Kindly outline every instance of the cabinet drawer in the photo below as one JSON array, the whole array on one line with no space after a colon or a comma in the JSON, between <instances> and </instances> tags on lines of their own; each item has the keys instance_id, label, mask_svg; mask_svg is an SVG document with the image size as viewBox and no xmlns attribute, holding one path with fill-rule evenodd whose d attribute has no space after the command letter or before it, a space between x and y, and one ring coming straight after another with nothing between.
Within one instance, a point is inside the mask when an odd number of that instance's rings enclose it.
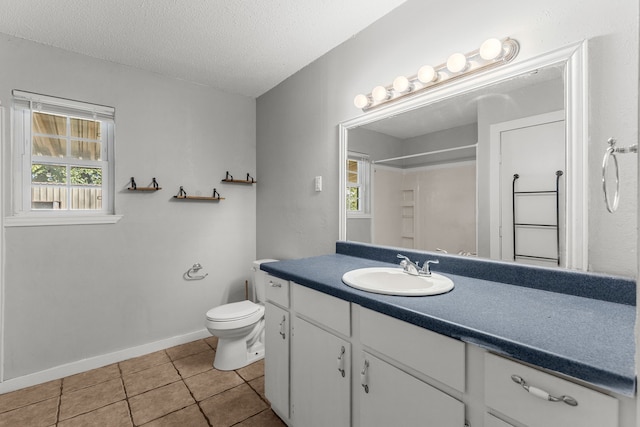
<instances>
[{"instance_id":1,"label":"cabinet drawer","mask_svg":"<svg viewBox=\"0 0 640 427\"><path fill-rule=\"evenodd\" d=\"M488 353L485 356L485 398L487 406L505 415L530 427L561 427L570 426L593 427L618 427L618 403L617 399L524 365L492 354ZM578 406L571 406L562 401L553 402L538 396L544 392L556 397L570 396L577 401ZM513 381L512 375L516 375L524 380L532 392L528 392L519 384Z\"/></svg>"},{"instance_id":2,"label":"cabinet drawer","mask_svg":"<svg viewBox=\"0 0 640 427\"><path fill-rule=\"evenodd\" d=\"M289 281L275 277L268 274L266 282L266 299L272 302L285 308L289 308L290 299L289 298Z\"/></svg>"},{"instance_id":3,"label":"cabinet drawer","mask_svg":"<svg viewBox=\"0 0 640 427\"><path fill-rule=\"evenodd\" d=\"M360 318L361 343L390 357L461 392L465 392L465 344L462 342L374 311L360 307Z\"/></svg>"},{"instance_id":4,"label":"cabinet drawer","mask_svg":"<svg viewBox=\"0 0 640 427\"><path fill-rule=\"evenodd\" d=\"M340 299L294 283L292 288L293 298L293 305L296 312L318 323L334 330L346 336L350 336L350 303Z\"/></svg>"}]
</instances>

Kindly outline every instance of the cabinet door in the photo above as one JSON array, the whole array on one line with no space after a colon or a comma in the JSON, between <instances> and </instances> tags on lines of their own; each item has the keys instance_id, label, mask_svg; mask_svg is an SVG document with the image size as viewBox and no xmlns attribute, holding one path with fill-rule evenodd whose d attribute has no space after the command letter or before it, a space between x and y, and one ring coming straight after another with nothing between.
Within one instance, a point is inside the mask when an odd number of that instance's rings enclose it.
<instances>
[{"instance_id":1,"label":"cabinet door","mask_svg":"<svg viewBox=\"0 0 640 427\"><path fill-rule=\"evenodd\" d=\"M367 427L398 426L457 427L464 426L464 404L450 396L383 361L365 352L360 360L359 367L361 371L361 384L357 386L360 399L360 424Z\"/></svg>"},{"instance_id":2,"label":"cabinet door","mask_svg":"<svg viewBox=\"0 0 640 427\"><path fill-rule=\"evenodd\" d=\"M486 413L485 414L484 427L514 427L514 426L499 419L490 414Z\"/></svg>"},{"instance_id":3,"label":"cabinet door","mask_svg":"<svg viewBox=\"0 0 640 427\"><path fill-rule=\"evenodd\" d=\"M306 321L295 317L292 346L292 418L296 426L309 427L337 427L342 426L349 427L351 415L350 410L351 403L350 394L350 366L351 362L350 343Z\"/></svg>"},{"instance_id":4,"label":"cabinet door","mask_svg":"<svg viewBox=\"0 0 640 427\"><path fill-rule=\"evenodd\" d=\"M275 412L280 416L285 418L289 418L289 370L290 316L288 312L270 303L266 303L265 308L265 394Z\"/></svg>"}]
</instances>

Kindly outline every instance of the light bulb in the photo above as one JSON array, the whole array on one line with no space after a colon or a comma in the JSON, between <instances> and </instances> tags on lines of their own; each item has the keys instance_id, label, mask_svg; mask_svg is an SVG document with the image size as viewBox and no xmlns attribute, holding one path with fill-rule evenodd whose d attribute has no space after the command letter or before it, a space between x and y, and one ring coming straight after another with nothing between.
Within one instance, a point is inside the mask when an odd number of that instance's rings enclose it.
<instances>
[{"instance_id":1,"label":"light bulb","mask_svg":"<svg viewBox=\"0 0 640 427\"><path fill-rule=\"evenodd\" d=\"M448 58L447 63L447 68L450 72L454 73L458 73L464 71L467 67L467 59L465 55L461 53L454 53Z\"/></svg>"},{"instance_id":2,"label":"light bulb","mask_svg":"<svg viewBox=\"0 0 640 427\"><path fill-rule=\"evenodd\" d=\"M376 86L372 91L372 97L374 101L379 102L386 100L389 97L389 93L385 87L381 86Z\"/></svg>"},{"instance_id":3,"label":"light bulb","mask_svg":"<svg viewBox=\"0 0 640 427\"><path fill-rule=\"evenodd\" d=\"M362 109L367 107L370 104L369 99L366 95L362 94L358 94L354 99L354 105L358 108Z\"/></svg>"},{"instance_id":4,"label":"light bulb","mask_svg":"<svg viewBox=\"0 0 640 427\"><path fill-rule=\"evenodd\" d=\"M429 65L426 65L421 67L418 71L417 78L418 76L419 81L426 84L427 83L433 82L438 80L438 74L433 67Z\"/></svg>"},{"instance_id":5,"label":"light bulb","mask_svg":"<svg viewBox=\"0 0 640 427\"><path fill-rule=\"evenodd\" d=\"M407 77L403 76L398 76L393 82L393 87L396 92L401 93L409 92L412 90L412 86L410 82Z\"/></svg>"},{"instance_id":6,"label":"light bulb","mask_svg":"<svg viewBox=\"0 0 640 427\"><path fill-rule=\"evenodd\" d=\"M479 50L480 57L485 60L494 60L502 56L503 52L503 46L501 41L495 38L491 38L483 42Z\"/></svg>"}]
</instances>

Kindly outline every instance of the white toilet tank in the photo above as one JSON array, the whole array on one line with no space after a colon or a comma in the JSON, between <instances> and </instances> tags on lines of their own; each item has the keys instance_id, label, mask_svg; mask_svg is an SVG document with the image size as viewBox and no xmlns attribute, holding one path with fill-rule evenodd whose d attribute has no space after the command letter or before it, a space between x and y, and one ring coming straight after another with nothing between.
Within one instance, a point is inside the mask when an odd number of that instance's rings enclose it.
<instances>
[{"instance_id":1,"label":"white toilet tank","mask_svg":"<svg viewBox=\"0 0 640 427\"><path fill-rule=\"evenodd\" d=\"M262 263L279 261L274 259L262 259L253 261L252 271L253 269L253 284L254 294L257 302L264 303L266 299L266 291L267 273L259 269Z\"/></svg>"}]
</instances>

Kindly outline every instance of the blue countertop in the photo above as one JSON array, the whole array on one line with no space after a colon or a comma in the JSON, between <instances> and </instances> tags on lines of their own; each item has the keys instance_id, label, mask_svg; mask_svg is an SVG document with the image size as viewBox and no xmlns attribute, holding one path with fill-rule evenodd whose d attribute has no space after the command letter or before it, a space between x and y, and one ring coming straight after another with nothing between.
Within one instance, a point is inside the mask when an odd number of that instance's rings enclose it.
<instances>
[{"instance_id":1,"label":"blue countertop","mask_svg":"<svg viewBox=\"0 0 640 427\"><path fill-rule=\"evenodd\" d=\"M375 294L348 287L341 280L343 274L356 268L398 265L388 262L337 253L329 255L261 264L261 269L273 275L428 329L522 361L588 382L605 389L627 396L635 395L635 349L634 332L636 304L623 303L517 285L438 270L432 264L432 270L451 278L455 284L454 289L446 294L422 297L403 297ZM458 263L460 257L438 255L438 258L452 259ZM480 261L494 268L502 264L489 261ZM524 267L525 274L541 270ZM623 279L623 286L636 283ZM547 272L553 269L542 269Z\"/></svg>"}]
</instances>

